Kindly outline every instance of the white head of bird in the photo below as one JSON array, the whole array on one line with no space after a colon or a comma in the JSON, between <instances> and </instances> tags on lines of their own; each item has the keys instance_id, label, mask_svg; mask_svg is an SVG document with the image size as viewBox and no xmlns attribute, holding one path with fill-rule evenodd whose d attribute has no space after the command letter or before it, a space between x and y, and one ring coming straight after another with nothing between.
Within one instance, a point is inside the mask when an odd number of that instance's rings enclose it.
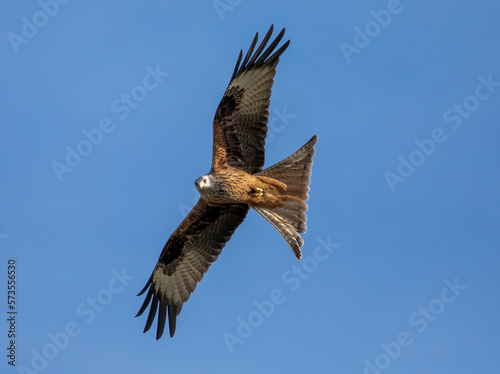
<instances>
[{"instance_id":1,"label":"white head of bird","mask_svg":"<svg viewBox=\"0 0 500 374\"><path fill-rule=\"evenodd\" d=\"M203 195L207 193L210 189L214 187L213 185L213 181L210 175L207 174L196 179L194 183L195 183L196 188L201 195Z\"/></svg>"}]
</instances>

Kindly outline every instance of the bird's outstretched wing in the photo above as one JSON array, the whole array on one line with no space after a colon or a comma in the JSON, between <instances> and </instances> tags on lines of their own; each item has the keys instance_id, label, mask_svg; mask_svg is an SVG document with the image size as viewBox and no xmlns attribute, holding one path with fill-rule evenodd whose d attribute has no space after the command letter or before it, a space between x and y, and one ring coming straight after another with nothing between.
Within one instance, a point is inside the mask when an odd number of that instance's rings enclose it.
<instances>
[{"instance_id":1,"label":"bird's outstretched wing","mask_svg":"<svg viewBox=\"0 0 500 374\"><path fill-rule=\"evenodd\" d=\"M231 80L217 109L213 124L213 150L212 171L216 171L228 165L240 168L252 174L261 171L265 160L265 153L264 149L267 130L271 90L276 69L280 56L289 45L289 40L275 51L284 34L285 28L281 31L270 45L265 49L273 31L272 25L254 54L253 52L259 37L257 33L242 63L243 54L240 52Z\"/></svg>"},{"instance_id":2,"label":"bird's outstretched wing","mask_svg":"<svg viewBox=\"0 0 500 374\"><path fill-rule=\"evenodd\" d=\"M151 306L144 332L148 331L153 322L158 308L158 325L156 339L162 337L168 313L170 336L174 335L176 324L176 317L180 312L183 305L188 299L211 265L218 257L226 243L234 232L244 219L249 209L248 204L210 205L200 198L196 205L170 237L164 247L157 264L148 282L139 295L141 295L147 290L146 298L137 316L141 315L151 302Z\"/></svg>"}]
</instances>

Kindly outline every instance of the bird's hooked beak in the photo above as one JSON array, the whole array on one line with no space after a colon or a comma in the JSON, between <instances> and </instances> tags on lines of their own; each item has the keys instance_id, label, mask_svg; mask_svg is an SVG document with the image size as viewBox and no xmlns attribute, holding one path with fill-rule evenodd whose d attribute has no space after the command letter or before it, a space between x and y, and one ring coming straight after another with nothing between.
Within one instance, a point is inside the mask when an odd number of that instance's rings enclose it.
<instances>
[{"instance_id":1,"label":"bird's hooked beak","mask_svg":"<svg viewBox=\"0 0 500 374\"><path fill-rule=\"evenodd\" d=\"M196 179L194 183L196 188L198 191L199 192L201 193L201 188L200 184L202 180L202 177L200 177Z\"/></svg>"}]
</instances>

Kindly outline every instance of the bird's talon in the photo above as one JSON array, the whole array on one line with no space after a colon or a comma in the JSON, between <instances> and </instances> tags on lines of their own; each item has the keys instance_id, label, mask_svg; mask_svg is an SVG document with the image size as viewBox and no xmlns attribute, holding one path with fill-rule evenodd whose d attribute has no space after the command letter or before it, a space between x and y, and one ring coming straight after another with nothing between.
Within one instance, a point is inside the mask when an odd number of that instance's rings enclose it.
<instances>
[{"instance_id":1,"label":"bird's talon","mask_svg":"<svg viewBox=\"0 0 500 374\"><path fill-rule=\"evenodd\" d=\"M252 196L257 197L261 197L263 194L263 189L258 187L256 189L255 187L253 194L252 192Z\"/></svg>"}]
</instances>

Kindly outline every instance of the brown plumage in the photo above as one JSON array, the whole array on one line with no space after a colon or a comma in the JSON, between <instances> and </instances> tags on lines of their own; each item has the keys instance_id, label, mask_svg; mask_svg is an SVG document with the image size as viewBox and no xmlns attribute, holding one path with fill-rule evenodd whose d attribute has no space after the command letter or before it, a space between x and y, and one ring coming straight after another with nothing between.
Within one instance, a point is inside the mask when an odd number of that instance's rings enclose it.
<instances>
[{"instance_id":1,"label":"brown plumage","mask_svg":"<svg viewBox=\"0 0 500 374\"><path fill-rule=\"evenodd\" d=\"M289 44L289 40L275 51L284 34L284 28L266 49L273 30L272 26L254 53L258 38L257 33L244 59L241 51L228 87L216 111L213 123L213 154L211 170L208 174L197 179L195 184L201 196L197 204L170 237L165 245L149 281L139 295L147 291L145 300L137 315L141 315L151 303L144 333L150 329L158 310L157 340L162 336L168 315L170 336L175 335L176 317L210 266L218 257L222 249L236 229L243 221L251 207L261 214L283 237L292 249L297 259L301 259L301 248L304 243L299 233L306 233L306 214L312 163L315 152L316 136L296 152L282 161L262 171L265 159L265 142L272 84L279 58Z\"/></svg>"}]
</instances>

